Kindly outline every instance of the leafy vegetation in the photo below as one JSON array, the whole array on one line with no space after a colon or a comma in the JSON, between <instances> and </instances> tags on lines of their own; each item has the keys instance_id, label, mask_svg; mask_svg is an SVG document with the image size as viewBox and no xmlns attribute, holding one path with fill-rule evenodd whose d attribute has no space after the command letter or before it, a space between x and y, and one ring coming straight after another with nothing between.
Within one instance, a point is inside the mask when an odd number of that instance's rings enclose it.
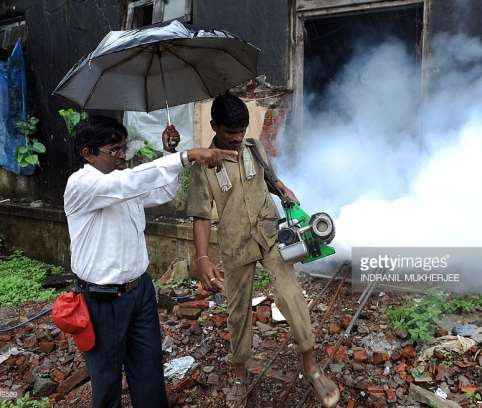
<instances>
[{"instance_id":1,"label":"leafy vegetation","mask_svg":"<svg viewBox=\"0 0 482 408\"><path fill-rule=\"evenodd\" d=\"M144 141L144 146L136 153L139 154L141 156L151 160L155 157L156 151L152 145L147 141Z\"/></svg>"},{"instance_id":2,"label":"leafy vegetation","mask_svg":"<svg viewBox=\"0 0 482 408\"><path fill-rule=\"evenodd\" d=\"M254 284L254 288L257 290L262 290L266 289L271 285L272 281L271 277L268 272L262 270L255 279Z\"/></svg>"},{"instance_id":3,"label":"leafy vegetation","mask_svg":"<svg viewBox=\"0 0 482 408\"><path fill-rule=\"evenodd\" d=\"M25 137L25 144L17 147L16 154L16 162L22 167L26 167L30 165L39 166L38 154L46 153L46 146L36 139L30 137L37 132L38 120L35 116L30 116L24 121L17 121L16 125L19 130Z\"/></svg>"},{"instance_id":4,"label":"leafy vegetation","mask_svg":"<svg viewBox=\"0 0 482 408\"><path fill-rule=\"evenodd\" d=\"M0 402L0 408L50 408L51 406L47 400L34 400L30 399L29 393L26 393L23 397L17 400L16 403L6 400Z\"/></svg>"},{"instance_id":5,"label":"leafy vegetation","mask_svg":"<svg viewBox=\"0 0 482 408\"><path fill-rule=\"evenodd\" d=\"M482 395L480 392L476 391L469 390L464 394L466 394L466 398L467 398L470 404L482 404Z\"/></svg>"},{"instance_id":6,"label":"leafy vegetation","mask_svg":"<svg viewBox=\"0 0 482 408\"><path fill-rule=\"evenodd\" d=\"M63 118L67 127L68 132L71 137L74 137L75 133L75 128L79 123L79 122L88 118L88 113L83 111L81 112L77 111L71 108L67 109L62 109L58 111L59 115Z\"/></svg>"},{"instance_id":7,"label":"leafy vegetation","mask_svg":"<svg viewBox=\"0 0 482 408\"><path fill-rule=\"evenodd\" d=\"M191 179L191 169L188 167L187 167L183 169L181 175L181 182L182 190L184 193L188 193Z\"/></svg>"},{"instance_id":8,"label":"leafy vegetation","mask_svg":"<svg viewBox=\"0 0 482 408\"><path fill-rule=\"evenodd\" d=\"M421 300L414 300L399 308L391 308L387 310L386 315L391 325L395 330L399 330L406 333L412 342L430 342L436 328L439 317L442 313L467 312L475 311L478 307L482 307L482 295L469 295L448 297L436 292L429 292Z\"/></svg>"},{"instance_id":9,"label":"leafy vegetation","mask_svg":"<svg viewBox=\"0 0 482 408\"><path fill-rule=\"evenodd\" d=\"M22 251L15 251L13 254L0 261L0 305L8 305L25 303L30 300L50 300L56 297L53 289L43 290L41 285L49 273L60 273L64 270L61 267L49 265L36 260L31 259L23 255Z\"/></svg>"}]
</instances>

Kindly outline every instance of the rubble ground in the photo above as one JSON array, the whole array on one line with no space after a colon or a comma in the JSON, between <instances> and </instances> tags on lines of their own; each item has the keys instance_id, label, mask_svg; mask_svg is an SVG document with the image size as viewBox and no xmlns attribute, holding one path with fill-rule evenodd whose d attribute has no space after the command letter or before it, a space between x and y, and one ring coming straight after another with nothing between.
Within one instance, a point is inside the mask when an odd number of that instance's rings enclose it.
<instances>
[{"instance_id":1,"label":"rubble ground","mask_svg":"<svg viewBox=\"0 0 482 408\"><path fill-rule=\"evenodd\" d=\"M482 374L482 319L480 306L470 314L445 314L439 318L444 324L437 325L434 341L413 345L406 333L394 331L387 320L386 310L405 305L415 296L396 293L374 293L366 305L350 336L341 346L327 368L328 373L339 385L342 398L338 407L380 407L453 406L476 407L481 394ZM160 308L159 313L163 335L164 362L171 364L166 372L168 392L176 401L178 407L224 407L225 394L233 380L228 362L229 336L226 326L227 315L223 297L206 292L196 283L188 280L176 285L162 285L158 290ZM47 315L13 332L0 334L0 389L14 391L20 396L29 391L36 398L47 397L54 407L90 407L90 385L83 358L76 348L70 336L59 331ZM307 389L301 371L301 365L293 343L290 341L249 396L248 407L296 407ZM248 366L252 379L260 372L273 353L288 335L288 324L273 320L272 307L273 299L267 287L255 293L261 303L253 308L253 343L254 355ZM321 328L317 323L322 319L334 291L328 290L311 312L316 339L316 356L323 363L354 314L359 293L352 293L349 284L345 284L333 311ZM1 327L12 325L41 310L50 302L30 302L21 306L0 306ZM316 297L328 281L303 275L300 280L308 302ZM183 375L173 369L172 362L179 358L189 356L193 359L183 359L188 371ZM453 326L471 324L465 336L448 336ZM123 406L130 407L127 386L124 380L123 393ZM306 401L305 407L319 407L311 395Z\"/></svg>"}]
</instances>

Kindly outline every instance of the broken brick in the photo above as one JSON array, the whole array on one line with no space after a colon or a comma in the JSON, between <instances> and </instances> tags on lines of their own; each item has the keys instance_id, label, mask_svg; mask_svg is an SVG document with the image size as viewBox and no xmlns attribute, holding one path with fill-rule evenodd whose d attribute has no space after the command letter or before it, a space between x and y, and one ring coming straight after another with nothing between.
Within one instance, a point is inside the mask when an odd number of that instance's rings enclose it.
<instances>
[{"instance_id":1,"label":"broken brick","mask_svg":"<svg viewBox=\"0 0 482 408\"><path fill-rule=\"evenodd\" d=\"M58 369L54 369L52 373L51 374L51 378L55 381L59 383L65 380L65 375L62 371Z\"/></svg>"},{"instance_id":2,"label":"broken brick","mask_svg":"<svg viewBox=\"0 0 482 408\"><path fill-rule=\"evenodd\" d=\"M224 330L219 332L219 337L223 338L222 339L226 341L230 341L231 340L231 336L229 332Z\"/></svg>"},{"instance_id":3,"label":"broken brick","mask_svg":"<svg viewBox=\"0 0 482 408\"><path fill-rule=\"evenodd\" d=\"M210 320L213 322L214 326L219 327L217 328L224 326L226 322L226 316L222 314L214 314L209 316L209 320Z\"/></svg>"},{"instance_id":4,"label":"broken brick","mask_svg":"<svg viewBox=\"0 0 482 408\"><path fill-rule=\"evenodd\" d=\"M209 307L209 302L206 300L196 300L194 301L189 301L181 303L177 306L180 308L185 308L204 309L208 309Z\"/></svg>"},{"instance_id":5,"label":"broken brick","mask_svg":"<svg viewBox=\"0 0 482 408\"><path fill-rule=\"evenodd\" d=\"M328 327L328 331L330 335L336 334L341 332L341 328L336 323L332 322L330 322Z\"/></svg>"},{"instance_id":6,"label":"broken brick","mask_svg":"<svg viewBox=\"0 0 482 408\"><path fill-rule=\"evenodd\" d=\"M367 392L371 395L377 398L385 398L385 392L383 388L381 387L371 386L367 388Z\"/></svg>"},{"instance_id":7,"label":"broken brick","mask_svg":"<svg viewBox=\"0 0 482 408\"><path fill-rule=\"evenodd\" d=\"M180 308L178 304L177 306L174 307L174 311L177 317L182 318L184 318L192 320L196 320L200 315L202 311L202 309L194 308Z\"/></svg>"},{"instance_id":8,"label":"broken brick","mask_svg":"<svg viewBox=\"0 0 482 408\"><path fill-rule=\"evenodd\" d=\"M403 348L401 352L402 352L402 356L407 359L412 360L410 359L415 359L416 355L416 351L414 347L412 346L407 346Z\"/></svg>"},{"instance_id":9,"label":"broken brick","mask_svg":"<svg viewBox=\"0 0 482 408\"><path fill-rule=\"evenodd\" d=\"M350 325L352 318L352 316L350 315L344 315L341 320L340 323L341 327L344 329L348 328L349 324Z\"/></svg>"},{"instance_id":10,"label":"broken brick","mask_svg":"<svg viewBox=\"0 0 482 408\"><path fill-rule=\"evenodd\" d=\"M211 293L203 288L200 283L199 283L197 288L195 294L196 299L200 300L209 297Z\"/></svg>"},{"instance_id":11,"label":"broken brick","mask_svg":"<svg viewBox=\"0 0 482 408\"><path fill-rule=\"evenodd\" d=\"M355 350L353 354L353 360L359 363L361 363L367 361L368 357L366 350Z\"/></svg>"},{"instance_id":12,"label":"broken brick","mask_svg":"<svg viewBox=\"0 0 482 408\"><path fill-rule=\"evenodd\" d=\"M7 342L11 341L13 337L13 333L8 333L0 335L0 341Z\"/></svg>"},{"instance_id":13,"label":"broken brick","mask_svg":"<svg viewBox=\"0 0 482 408\"><path fill-rule=\"evenodd\" d=\"M336 361L340 361L347 360L348 356L346 350L343 345L340 345L340 346L333 359ZM329 358L332 356L334 351L335 351L335 347L333 346L327 346L325 350L326 353Z\"/></svg>"},{"instance_id":14,"label":"broken brick","mask_svg":"<svg viewBox=\"0 0 482 408\"><path fill-rule=\"evenodd\" d=\"M390 359L390 354L386 352L374 352L372 358L372 363L376 365L382 364Z\"/></svg>"},{"instance_id":15,"label":"broken brick","mask_svg":"<svg viewBox=\"0 0 482 408\"><path fill-rule=\"evenodd\" d=\"M48 353L52 352L55 347L55 343L50 341L40 341L39 344L39 348L42 352L47 353Z\"/></svg>"},{"instance_id":16,"label":"broken brick","mask_svg":"<svg viewBox=\"0 0 482 408\"><path fill-rule=\"evenodd\" d=\"M87 371L86 367L81 367L73 372L71 375L60 384L57 391L62 395L66 395L68 393L77 386L89 379L89 375Z\"/></svg>"},{"instance_id":17,"label":"broken brick","mask_svg":"<svg viewBox=\"0 0 482 408\"><path fill-rule=\"evenodd\" d=\"M270 323L271 321L271 307L267 306L260 305L256 307L256 310L255 315L257 320L264 323Z\"/></svg>"}]
</instances>

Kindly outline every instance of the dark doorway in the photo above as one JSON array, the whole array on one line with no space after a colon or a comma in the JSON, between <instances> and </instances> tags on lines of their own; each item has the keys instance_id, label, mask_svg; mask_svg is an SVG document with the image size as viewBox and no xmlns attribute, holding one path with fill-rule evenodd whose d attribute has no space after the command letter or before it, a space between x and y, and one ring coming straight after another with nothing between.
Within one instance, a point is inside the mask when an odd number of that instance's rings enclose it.
<instances>
[{"instance_id":1,"label":"dark doorway","mask_svg":"<svg viewBox=\"0 0 482 408\"><path fill-rule=\"evenodd\" d=\"M321 109L313 95L323 95L328 84L335 78L339 71L350 59L354 51L355 45L361 40L369 46L376 46L391 38L396 38L405 44L414 61L421 65L422 51L423 5L418 5L403 8L387 9L382 11L324 17L305 20L304 73L303 83L305 99L308 110L313 111ZM306 99L307 94L311 95L310 100Z\"/></svg>"}]
</instances>

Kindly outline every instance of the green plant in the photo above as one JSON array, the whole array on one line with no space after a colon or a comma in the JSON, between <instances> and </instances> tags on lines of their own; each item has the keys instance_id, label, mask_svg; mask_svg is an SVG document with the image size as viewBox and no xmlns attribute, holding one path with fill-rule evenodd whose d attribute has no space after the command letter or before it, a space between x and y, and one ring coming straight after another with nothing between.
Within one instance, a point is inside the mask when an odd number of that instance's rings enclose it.
<instances>
[{"instance_id":1,"label":"green plant","mask_svg":"<svg viewBox=\"0 0 482 408\"><path fill-rule=\"evenodd\" d=\"M144 146L138 150L137 154L138 154L143 157L147 158L151 160L155 157L156 151L152 145L147 141L144 141Z\"/></svg>"},{"instance_id":2,"label":"green plant","mask_svg":"<svg viewBox=\"0 0 482 408\"><path fill-rule=\"evenodd\" d=\"M31 259L23 255L21 251L15 251L13 254L0 261L0 305L7 305L20 304L32 300L50 300L56 297L53 289L42 290L41 285L49 273L60 273L63 271L62 267L49 265L39 261Z\"/></svg>"},{"instance_id":3,"label":"green plant","mask_svg":"<svg viewBox=\"0 0 482 408\"><path fill-rule=\"evenodd\" d=\"M471 390L467 390L465 393L465 395L470 404L481 404L482 402L482 396L480 392Z\"/></svg>"},{"instance_id":4,"label":"green plant","mask_svg":"<svg viewBox=\"0 0 482 408\"><path fill-rule=\"evenodd\" d=\"M227 310L227 305L223 303L224 304L218 304L213 310L213 311L221 313L225 313Z\"/></svg>"},{"instance_id":5,"label":"green plant","mask_svg":"<svg viewBox=\"0 0 482 408\"><path fill-rule=\"evenodd\" d=\"M482 307L482 295L473 294L475 295L472 295L455 296L446 304L445 311L452 313L459 313L457 312L469 313L475 311L478 307Z\"/></svg>"},{"instance_id":6,"label":"green plant","mask_svg":"<svg viewBox=\"0 0 482 408\"><path fill-rule=\"evenodd\" d=\"M431 341L438 319L443 310L441 294L430 292L418 301L412 301L399 308L389 308L386 313L387 318L394 329L403 331L408 334L410 340L414 343L419 341L426 342Z\"/></svg>"},{"instance_id":7,"label":"green plant","mask_svg":"<svg viewBox=\"0 0 482 408\"><path fill-rule=\"evenodd\" d=\"M198 323L202 325L206 323L208 319L209 318L205 315L200 315L197 320Z\"/></svg>"},{"instance_id":8,"label":"green plant","mask_svg":"<svg viewBox=\"0 0 482 408\"><path fill-rule=\"evenodd\" d=\"M46 399L38 400L31 400L28 392L22 398L18 399L15 403L8 400L1 401L0 408L50 408L51 406Z\"/></svg>"},{"instance_id":9,"label":"green plant","mask_svg":"<svg viewBox=\"0 0 482 408\"><path fill-rule=\"evenodd\" d=\"M36 166L40 166L38 156L38 154L45 153L46 151L45 145L40 142L36 139L30 137L37 132L38 121L39 122L37 118L33 116L29 116L26 121L17 121L16 125L19 130L25 137L25 144L17 147L16 152L16 162L22 167L26 167L30 165Z\"/></svg>"},{"instance_id":10,"label":"green plant","mask_svg":"<svg viewBox=\"0 0 482 408\"><path fill-rule=\"evenodd\" d=\"M88 114L84 111L80 112L70 108L68 109L60 109L58 112L60 116L64 119L69 134L72 138L74 136L75 128L79 122L88 118Z\"/></svg>"},{"instance_id":11,"label":"green plant","mask_svg":"<svg viewBox=\"0 0 482 408\"><path fill-rule=\"evenodd\" d=\"M444 356L443 360L443 364L448 367L453 367L454 363L454 358L451 352L442 350L443 356Z\"/></svg>"},{"instance_id":12,"label":"green plant","mask_svg":"<svg viewBox=\"0 0 482 408\"><path fill-rule=\"evenodd\" d=\"M271 284L272 282L271 277L268 272L262 270L255 279L254 284L254 288L257 290L262 290L268 288Z\"/></svg>"},{"instance_id":13,"label":"green plant","mask_svg":"<svg viewBox=\"0 0 482 408\"><path fill-rule=\"evenodd\" d=\"M187 167L183 169L181 175L181 182L182 190L184 193L188 193L191 179L191 169L188 167Z\"/></svg>"},{"instance_id":14,"label":"green plant","mask_svg":"<svg viewBox=\"0 0 482 408\"><path fill-rule=\"evenodd\" d=\"M458 312L470 312L475 310L482 305L482 295L469 295L450 297L439 292L435 291L429 291L422 299L414 300L399 308L389 308L386 313L387 318L394 329L406 332L412 342L427 342L431 341L439 317L442 312L447 312L451 313Z\"/></svg>"}]
</instances>

